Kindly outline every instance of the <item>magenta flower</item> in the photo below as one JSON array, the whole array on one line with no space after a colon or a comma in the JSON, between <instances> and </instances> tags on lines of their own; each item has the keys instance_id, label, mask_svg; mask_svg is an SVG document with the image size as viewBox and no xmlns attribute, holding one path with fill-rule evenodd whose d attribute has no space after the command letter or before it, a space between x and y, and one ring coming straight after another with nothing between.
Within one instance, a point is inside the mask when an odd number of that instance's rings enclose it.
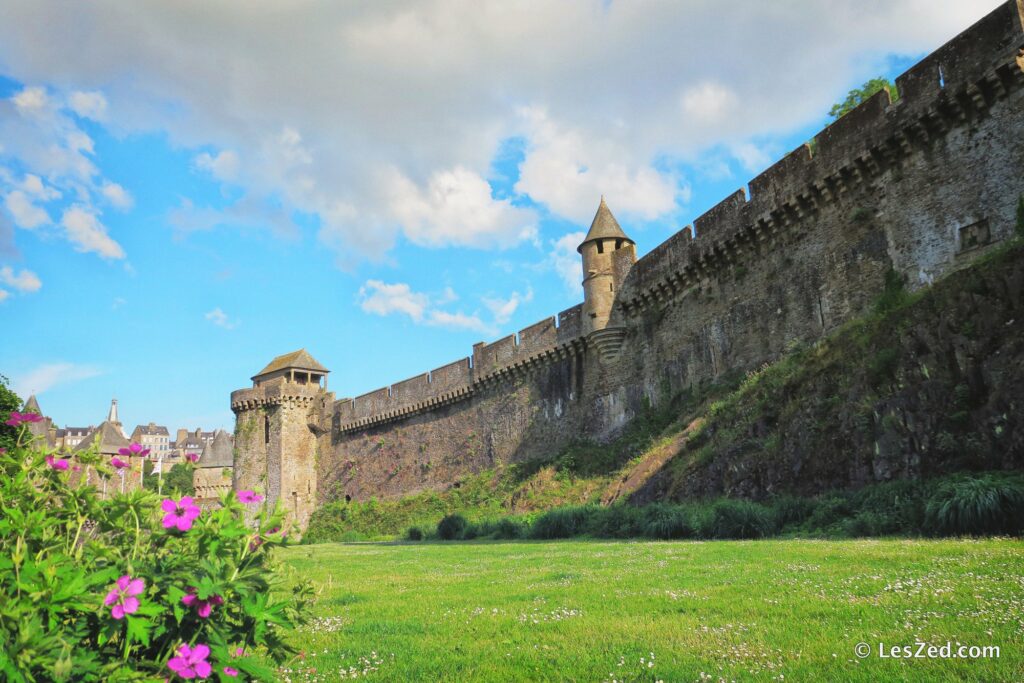
<instances>
[{"instance_id":1,"label":"magenta flower","mask_svg":"<svg viewBox=\"0 0 1024 683\"><path fill-rule=\"evenodd\" d=\"M241 503L246 504L258 503L264 500L264 496L258 494L251 490L245 490L237 492L237 498Z\"/></svg>"},{"instance_id":2,"label":"magenta flower","mask_svg":"<svg viewBox=\"0 0 1024 683\"><path fill-rule=\"evenodd\" d=\"M46 456L45 461L52 469L63 471L69 469L69 462L65 459L56 459L52 454Z\"/></svg>"},{"instance_id":3,"label":"magenta flower","mask_svg":"<svg viewBox=\"0 0 1024 683\"><path fill-rule=\"evenodd\" d=\"M161 509L166 513L162 520L163 527L167 529L175 528L180 531L188 531L192 526L194 520L200 516L201 511L199 507L194 505L192 497L186 496L176 502L171 499L165 499L161 504Z\"/></svg>"},{"instance_id":4,"label":"magenta flower","mask_svg":"<svg viewBox=\"0 0 1024 683\"><path fill-rule=\"evenodd\" d=\"M142 445L132 442L128 448L119 448L119 454L126 456L136 456L145 457L150 453L150 449L144 449Z\"/></svg>"},{"instance_id":5,"label":"magenta flower","mask_svg":"<svg viewBox=\"0 0 1024 683\"><path fill-rule=\"evenodd\" d=\"M199 455L195 453L189 453L185 455L186 460L193 463L197 462L199 458Z\"/></svg>"},{"instance_id":6,"label":"magenta flower","mask_svg":"<svg viewBox=\"0 0 1024 683\"><path fill-rule=\"evenodd\" d=\"M224 601L220 595L213 595L206 599L200 599L196 594L196 587L189 586L187 595L183 596L181 602L189 607L197 606L197 613L199 617L205 619L209 617L214 606L222 605Z\"/></svg>"},{"instance_id":7,"label":"magenta flower","mask_svg":"<svg viewBox=\"0 0 1024 683\"><path fill-rule=\"evenodd\" d=\"M142 578L131 579L127 574L119 578L116 583L116 587L109 592L104 600L104 605L112 606L111 615L114 619L119 620L137 611L140 605L137 595L141 594L146 587Z\"/></svg>"},{"instance_id":8,"label":"magenta flower","mask_svg":"<svg viewBox=\"0 0 1024 683\"><path fill-rule=\"evenodd\" d=\"M5 424L15 427L25 423L34 423L42 421L43 417L35 413L20 413L13 410Z\"/></svg>"},{"instance_id":9,"label":"magenta flower","mask_svg":"<svg viewBox=\"0 0 1024 683\"><path fill-rule=\"evenodd\" d=\"M186 644L182 644L177 651L177 656L170 659L166 666L183 679L206 678L212 673L212 667L207 660L210 650L208 646L203 644L198 644L191 648Z\"/></svg>"},{"instance_id":10,"label":"magenta flower","mask_svg":"<svg viewBox=\"0 0 1024 683\"><path fill-rule=\"evenodd\" d=\"M122 460L115 456L111 459L111 465L118 470L122 469L127 468L131 465L129 463Z\"/></svg>"},{"instance_id":11,"label":"magenta flower","mask_svg":"<svg viewBox=\"0 0 1024 683\"><path fill-rule=\"evenodd\" d=\"M233 677L238 676L239 672L238 670L234 668L226 665L223 669L223 673L228 676Z\"/></svg>"}]
</instances>

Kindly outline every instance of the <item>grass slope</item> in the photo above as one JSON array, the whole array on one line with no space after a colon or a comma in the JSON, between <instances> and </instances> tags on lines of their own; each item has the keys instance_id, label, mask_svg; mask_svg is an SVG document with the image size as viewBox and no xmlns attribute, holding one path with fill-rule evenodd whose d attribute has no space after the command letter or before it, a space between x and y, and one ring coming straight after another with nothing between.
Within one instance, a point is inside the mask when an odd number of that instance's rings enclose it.
<instances>
[{"instance_id":1,"label":"grass slope","mask_svg":"<svg viewBox=\"0 0 1024 683\"><path fill-rule=\"evenodd\" d=\"M285 564L316 583L320 592L311 625L295 636L294 644L307 654L281 677L291 681L335 681L357 676L384 681L698 681L702 680L873 681L889 680L1008 681L1024 679L1024 553L1018 540L920 540L709 542L595 542L327 545L291 547L279 553ZM999 659L878 659L878 645L912 645L919 640L932 644L998 645ZM858 642L868 642L874 650L866 660L853 656Z\"/></svg>"}]
</instances>

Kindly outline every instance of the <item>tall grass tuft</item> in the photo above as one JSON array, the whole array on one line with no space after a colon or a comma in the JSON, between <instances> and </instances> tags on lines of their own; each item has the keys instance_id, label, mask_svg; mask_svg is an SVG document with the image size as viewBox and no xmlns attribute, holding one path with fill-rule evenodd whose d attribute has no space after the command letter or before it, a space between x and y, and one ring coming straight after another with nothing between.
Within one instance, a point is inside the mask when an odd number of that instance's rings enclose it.
<instances>
[{"instance_id":1,"label":"tall grass tuft","mask_svg":"<svg viewBox=\"0 0 1024 683\"><path fill-rule=\"evenodd\" d=\"M933 533L977 535L988 534L1017 534L1024 530L1024 478L1019 474L993 472L979 475L965 475L947 480L941 483L929 498L926 509L926 528Z\"/></svg>"}]
</instances>

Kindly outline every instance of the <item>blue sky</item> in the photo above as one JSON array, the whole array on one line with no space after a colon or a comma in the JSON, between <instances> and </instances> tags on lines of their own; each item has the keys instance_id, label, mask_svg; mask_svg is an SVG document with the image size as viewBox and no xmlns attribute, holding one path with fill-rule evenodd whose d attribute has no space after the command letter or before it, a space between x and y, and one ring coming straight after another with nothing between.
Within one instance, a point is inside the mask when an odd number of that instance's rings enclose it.
<instances>
[{"instance_id":1,"label":"blue sky","mask_svg":"<svg viewBox=\"0 0 1024 683\"><path fill-rule=\"evenodd\" d=\"M0 49L0 371L23 396L35 391L45 411L61 425L96 424L116 395L126 427L151 420L171 427L233 428L228 396L274 356L303 346L332 371L330 386L340 396L355 396L466 356L474 342L502 337L581 301L577 245L602 195L643 254L825 126L830 105L869 77L894 76L991 9L993 2L734 3L732 16L712 2L665 6L577 1L518 8L501 3L381 3L359 8L312 2L288 12L275 3L208 4L94 3L72 7L49 2L6 2Z\"/></svg>"}]
</instances>

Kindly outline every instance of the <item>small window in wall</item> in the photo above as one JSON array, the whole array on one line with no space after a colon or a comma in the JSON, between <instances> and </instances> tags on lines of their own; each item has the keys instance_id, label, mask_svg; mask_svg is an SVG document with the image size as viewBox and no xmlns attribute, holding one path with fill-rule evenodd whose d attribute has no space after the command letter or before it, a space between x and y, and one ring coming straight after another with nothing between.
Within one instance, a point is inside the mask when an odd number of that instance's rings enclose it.
<instances>
[{"instance_id":1,"label":"small window in wall","mask_svg":"<svg viewBox=\"0 0 1024 683\"><path fill-rule=\"evenodd\" d=\"M269 417L264 415L264 428L265 444L270 444L270 430Z\"/></svg>"},{"instance_id":2,"label":"small window in wall","mask_svg":"<svg viewBox=\"0 0 1024 683\"><path fill-rule=\"evenodd\" d=\"M991 238L988 221L984 219L983 220L964 226L959 229L959 237L960 251L965 252L986 245L991 242Z\"/></svg>"},{"instance_id":3,"label":"small window in wall","mask_svg":"<svg viewBox=\"0 0 1024 683\"><path fill-rule=\"evenodd\" d=\"M617 250L621 249L623 244L623 240L621 239L616 239L615 244L615 250Z\"/></svg>"},{"instance_id":4,"label":"small window in wall","mask_svg":"<svg viewBox=\"0 0 1024 683\"><path fill-rule=\"evenodd\" d=\"M600 253L598 254L604 253L604 241L602 240L598 240L597 243L597 253Z\"/></svg>"}]
</instances>

